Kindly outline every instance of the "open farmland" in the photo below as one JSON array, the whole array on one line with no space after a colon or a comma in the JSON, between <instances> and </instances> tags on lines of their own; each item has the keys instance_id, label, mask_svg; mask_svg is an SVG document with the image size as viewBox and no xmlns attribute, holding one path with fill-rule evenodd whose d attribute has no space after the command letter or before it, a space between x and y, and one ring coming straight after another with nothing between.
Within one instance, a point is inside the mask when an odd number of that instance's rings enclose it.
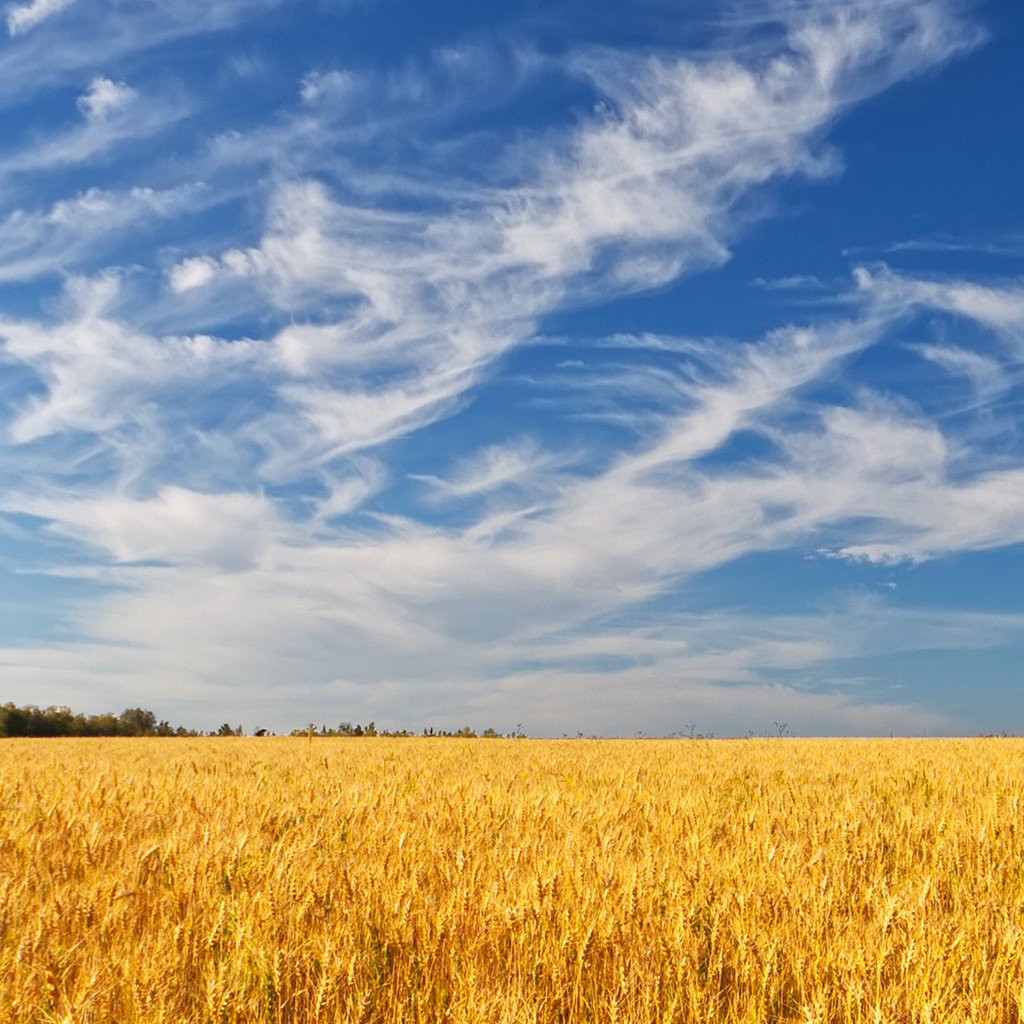
<instances>
[{"instance_id":1,"label":"open farmland","mask_svg":"<svg viewBox=\"0 0 1024 1024\"><path fill-rule=\"evenodd\" d=\"M0 743L0 1022L64 1022L489 1022L1005 1022L1021 1020L1024 990L1024 742L1009 740L488 741L377 738L361 740L11 740Z\"/></svg>"}]
</instances>

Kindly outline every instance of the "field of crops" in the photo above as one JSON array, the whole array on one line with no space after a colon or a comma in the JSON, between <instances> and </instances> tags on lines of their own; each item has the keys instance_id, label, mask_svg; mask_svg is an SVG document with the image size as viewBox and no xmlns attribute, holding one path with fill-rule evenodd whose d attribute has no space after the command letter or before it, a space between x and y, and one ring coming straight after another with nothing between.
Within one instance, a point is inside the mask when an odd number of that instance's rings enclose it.
<instances>
[{"instance_id":1,"label":"field of crops","mask_svg":"<svg viewBox=\"0 0 1024 1024\"><path fill-rule=\"evenodd\" d=\"M1024 742L998 739L885 741L721 740L556 741L379 739L9 740L0 742L0 1016L2 1024L200 1022L716 1022L926 1022L996 1024L1024 1018Z\"/></svg>"}]
</instances>

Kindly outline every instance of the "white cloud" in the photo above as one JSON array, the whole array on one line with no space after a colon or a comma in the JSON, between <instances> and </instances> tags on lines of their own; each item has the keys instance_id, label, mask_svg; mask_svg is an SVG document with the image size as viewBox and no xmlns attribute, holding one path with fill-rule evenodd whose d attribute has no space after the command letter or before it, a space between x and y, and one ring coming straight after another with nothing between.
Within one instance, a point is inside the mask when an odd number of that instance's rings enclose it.
<instances>
[{"instance_id":1,"label":"white cloud","mask_svg":"<svg viewBox=\"0 0 1024 1024\"><path fill-rule=\"evenodd\" d=\"M158 222L202 208L207 198L203 187L180 186L166 190L136 187L124 192L115 192L94 188L56 202L47 210L14 210L0 226L0 282L28 281L48 273L73 271L79 263L91 262L108 247L117 243L129 229L141 233Z\"/></svg>"},{"instance_id":2,"label":"white cloud","mask_svg":"<svg viewBox=\"0 0 1024 1024\"><path fill-rule=\"evenodd\" d=\"M0 158L0 180L10 175L44 171L69 165L84 164L124 142L148 137L163 131L186 115L188 108L184 102L170 96L144 98L126 85L98 77L78 102L84 120L74 126L34 137L30 142Z\"/></svg>"},{"instance_id":3,"label":"white cloud","mask_svg":"<svg viewBox=\"0 0 1024 1024\"><path fill-rule=\"evenodd\" d=\"M528 441L490 446L463 462L452 479L441 479L435 476L412 474L412 478L428 484L443 498L460 499L485 495L511 487L530 490L538 477L550 476L552 470L564 464L566 459L541 450L536 443Z\"/></svg>"},{"instance_id":4,"label":"white cloud","mask_svg":"<svg viewBox=\"0 0 1024 1024\"><path fill-rule=\"evenodd\" d=\"M933 279L915 278L897 274L883 264L872 268L858 267L855 272L857 283L861 290L871 294L880 305L891 309L925 307L971 319L998 333L1013 346L1018 354L1024 353L1024 283L1014 281L995 285L950 277Z\"/></svg>"},{"instance_id":5,"label":"white cloud","mask_svg":"<svg viewBox=\"0 0 1024 1024\"><path fill-rule=\"evenodd\" d=\"M813 275L791 275L786 277L774 279L757 278L751 282L756 286L769 291L807 290L818 291L825 287L824 283Z\"/></svg>"},{"instance_id":6,"label":"white cloud","mask_svg":"<svg viewBox=\"0 0 1024 1024\"><path fill-rule=\"evenodd\" d=\"M959 732L964 724L865 681L850 691L840 666L854 655L968 650L1009 641L1024 630L1020 617L852 603L806 616L756 616L725 612L708 616L658 617L658 627L640 626L501 650L467 646L424 631L390 593L398 577L380 551L336 561L334 550L298 551L272 547L262 556L265 568L215 574L199 569L122 569L122 581L146 579L146 600L122 592L81 607L78 627L103 643L38 651L11 649L0 651L0 675L15 700L26 676L36 688L48 678L96 684L110 706L138 703L131 695L159 691L196 708L192 719L202 725L238 704L231 679L247 679L246 724L289 728L322 715L408 724L451 724L450 708L475 724L511 728L520 721L533 733L558 733L567 728L606 734L623 733L624 709L629 709L629 733L639 728L656 735L684 729L689 721L721 734L772 731L774 722L785 721L799 734ZM511 668L511 660L535 663L535 668ZM817 677L830 681L819 689L805 680ZM617 659L595 670L592 663L601 658ZM383 580L369 577L375 566L384 572ZM327 559L314 576L311 570L319 559ZM779 682L777 673L788 673L793 681Z\"/></svg>"},{"instance_id":7,"label":"white cloud","mask_svg":"<svg viewBox=\"0 0 1024 1024\"><path fill-rule=\"evenodd\" d=\"M121 111L137 100L137 92L122 82L116 82L103 77L96 77L91 82L88 90L77 101L79 108L87 120L103 120L113 113Z\"/></svg>"},{"instance_id":8,"label":"white cloud","mask_svg":"<svg viewBox=\"0 0 1024 1024\"><path fill-rule=\"evenodd\" d=\"M897 546L881 544L850 545L835 552L826 552L826 556L840 558L855 562L863 562L883 566L892 566L910 562L924 561L926 556L922 554L912 554L903 546Z\"/></svg>"},{"instance_id":9,"label":"white cloud","mask_svg":"<svg viewBox=\"0 0 1024 1024\"><path fill-rule=\"evenodd\" d=\"M914 346L914 350L924 358L943 368L952 375L966 378L972 386L977 401L986 402L1004 393L1012 384L1005 364L994 358L978 352L953 345L922 344Z\"/></svg>"},{"instance_id":10,"label":"white cloud","mask_svg":"<svg viewBox=\"0 0 1024 1024\"><path fill-rule=\"evenodd\" d=\"M184 260L174 266L169 273L169 283L173 292L180 294L193 289L201 287L212 281L217 272L218 266L216 262L208 257L192 257Z\"/></svg>"},{"instance_id":11,"label":"white cloud","mask_svg":"<svg viewBox=\"0 0 1024 1024\"><path fill-rule=\"evenodd\" d=\"M7 26L10 37L15 37L30 30L42 22L56 15L72 4L76 0L30 0L30 2L16 5L12 5L7 8Z\"/></svg>"},{"instance_id":12,"label":"white cloud","mask_svg":"<svg viewBox=\"0 0 1024 1024\"><path fill-rule=\"evenodd\" d=\"M6 496L5 508L49 520L54 531L98 549L117 562L159 561L175 566L197 564L219 571L240 571L257 565L277 529L272 505L261 497L244 494L204 494L168 486L152 498L140 500L119 496L63 499L58 498Z\"/></svg>"},{"instance_id":13,"label":"white cloud","mask_svg":"<svg viewBox=\"0 0 1024 1024\"><path fill-rule=\"evenodd\" d=\"M309 72L302 80L300 91L301 100L306 103L329 102L333 104L346 103L358 92L361 86L361 79L353 73L347 71L334 70L326 72Z\"/></svg>"},{"instance_id":14,"label":"white cloud","mask_svg":"<svg viewBox=\"0 0 1024 1024\"><path fill-rule=\"evenodd\" d=\"M114 274L92 279L71 278L68 287L68 301L72 303L72 315L62 324L45 327L29 321L0 321L0 342L5 360L31 366L45 389L22 403L7 424L8 435L17 445L65 432L103 435L129 424L162 434L166 429L168 445L176 416L200 398L206 388L216 388L241 368L256 369L262 349L244 341L228 343L206 336L153 338L118 322L109 310L119 302L121 282ZM159 413L159 399L169 399L173 392L179 396ZM124 440L108 436L105 442L117 450ZM136 454L146 457L158 454L158 450ZM161 425L161 414L168 422Z\"/></svg>"},{"instance_id":15,"label":"white cloud","mask_svg":"<svg viewBox=\"0 0 1024 1024\"><path fill-rule=\"evenodd\" d=\"M131 55L184 39L226 29L278 6L281 0L163 0L159 3L77 5L74 0L31 0L7 8L9 34L18 38L0 54L0 79L6 84L2 101L7 104L36 94L58 83L65 84L80 80L83 72L115 65ZM28 32L40 22L73 7L77 9L55 23L49 32Z\"/></svg>"}]
</instances>

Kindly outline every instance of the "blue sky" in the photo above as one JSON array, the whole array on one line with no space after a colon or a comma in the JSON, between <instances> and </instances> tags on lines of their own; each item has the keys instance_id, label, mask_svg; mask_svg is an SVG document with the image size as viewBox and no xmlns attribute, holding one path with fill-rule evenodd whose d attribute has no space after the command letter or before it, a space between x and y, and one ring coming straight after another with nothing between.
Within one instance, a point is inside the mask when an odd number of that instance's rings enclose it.
<instances>
[{"instance_id":1,"label":"blue sky","mask_svg":"<svg viewBox=\"0 0 1024 1024\"><path fill-rule=\"evenodd\" d=\"M772 731L783 721L795 735L1024 732L1024 125L1024 10L1016 0L816 0L461 3L402 0L27 0L5 6L0 73L0 699L93 712L142 705L177 723L289 729L307 722L524 728L533 735Z\"/></svg>"}]
</instances>

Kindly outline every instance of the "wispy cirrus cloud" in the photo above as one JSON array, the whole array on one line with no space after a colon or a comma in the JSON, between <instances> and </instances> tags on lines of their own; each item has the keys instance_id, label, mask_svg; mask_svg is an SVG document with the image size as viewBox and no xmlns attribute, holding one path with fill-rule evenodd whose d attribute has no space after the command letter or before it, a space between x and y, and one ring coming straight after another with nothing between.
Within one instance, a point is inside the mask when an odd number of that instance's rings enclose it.
<instances>
[{"instance_id":1,"label":"wispy cirrus cloud","mask_svg":"<svg viewBox=\"0 0 1024 1024\"><path fill-rule=\"evenodd\" d=\"M184 101L166 96L144 100L134 88L101 77L93 81L76 102L83 119L78 123L34 138L19 149L0 157L0 179L85 164L107 154L117 145L154 136L187 114L188 106Z\"/></svg>"},{"instance_id":2,"label":"wispy cirrus cloud","mask_svg":"<svg viewBox=\"0 0 1024 1024\"><path fill-rule=\"evenodd\" d=\"M525 440L490 446L468 459L459 467L451 478L443 479L431 475L413 474L412 479L425 483L435 490L440 499L456 500L499 493L509 488L529 487L561 463L559 457L540 448L535 441ZM562 455L561 462L572 461L571 456Z\"/></svg>"},{"instance_id":3,"label":"wispy cirrus cloud","mask_svg":"<svg viewBox=\"0 0 1024 1024\"><path fill-rule=\"evenodd\" d=\"M58 14L72 4L75 0L31 0L27 3L12 5L7 8L7 17L6 21L9 35L14 37L30 30L42 22Z\"/></svg>"},{"instance_id":4,"label":"wispy cirrus cloud","mask_svg":"<svg viewBox=\"0 0 1024 1024\"><path fill-rule=\"evenodd\" d=\"M80 0L33 0L8 6L6 23L12 42L0 56L0 78L4 83L0 104L8 106L61 82L77 81L83 69L98 68L184 38L222 32L249 18L256 18L277 6L280 0L215 0L209 3L196 3L191 0L167 0L163 3L133 5L85 3Z\"/></svg>"},{"instance_id":5,"label":"wispy cirrus cloud","mask_svg":"<svg viewBox=\"0 0 1024 1024\"><path fill-rule=\"evenodd\" d=\"M705 375L691 363L679 377L676 402L663 408L642 444L594 476L568 471L552 455L486 451L447 490L449 500L470 501L510 478L527 500L486 509L461 529L433 527L409 518L380 518L373 530L355 527L348 502L334 524L317 514L287 523L271 503L245 503L247 520L232 514L225 528L249 557L237 566L229 607L247 614L212 625L175 610L183 586L195 593L228 587L213 553L219 547L219 516L189 512L222 499L167 491L150 498L7 504L9 510L52 517L53 529L104 546L113 559L160 558L166 569L98 569L102 577L130 584L132 594L105 603L87 619L89 636L100 630L109 641L128 644L128 630L159 648L157 625L169 615L200 650L218 630L218 665L248 666L249 633L259 625L263 646L285 652L298 634L346 654L345 694L361 693L357 679L389 680L398 693L426 660L454 678L500 678L506 681L480 700L481 714L497 700L539 702L554 722L575 689L596 670L612 696L645 685L670 705L711 699L715 686L730 681L756 706L782 713L799 707L824 729L879 728L886 700L871 709L844 694L802 693L771 677L774 671L804 672L873 648L886 613L878 608L862 636L850 630L848 615L831 622L828 639L795 620L786 635L717 650L707 623L694 623L688 638L658 640L646 627L610 627L621 616L643 623L646 605L687 579L748 554L802 545L809 551L831 532L848 538L840 557L886 564L1019 541L1024 501L1020 469L1007 474L982 465L966 479L957 470L958 454L939 426L908 405L865 394L848 396L850 404L806 402L816 385L836 381L839 362L881 342L900 312L890 309L883 318L863 294L860 317L777 333L721 359L713 344L687 349L708 368ZM710 465L703 461L741 431L760 433L777 446L775 459ZM968 642L942 623L910 647ZM324 665L307 667L308 686L333 693L336 679ZM202 542L164 522L175 508L202 529ZM904 720L931 729L942 727L940 715L903 709ZM690 678L678 692L653 686L652 679ZM135 540L131 523L143 524L153 541ZM231 512L239 498L224 495L224 507ZM752 619L742 632L747 638L759 628ZM552 689L545 706L541 675Z\"/></svg>"},{"instance_id":6,"label":"wispy cirrus cloud","mask_svg":"<svg viewBox=\"0 0 1024 1024\"><path fill-rule=\"evenodd\" d=\"M176 293L203 292L219 303L225 290L235 290L237 308L251 309L254 303L294 314L316 297L353 311L328 325L282 331L276 345L292 370L329 372L332 365L367 374L411 372L416 377L359 398L350 385L338 396L328 387L291 386L288 394L309 427L338 452L371 446L446 413L489 363L532 333L541 315L597 296L653 287L727 258L729 239L745 225L736 200L775 178L820 175L835 166L821 138L830 121L850 103L895 80L946 59L977 40L954 20L942 20L931 7L898 5L883 10L860 8L840 19L826 6L793 26L785 45L755 68L735 59L619 61L591 56L576 63L606 98L602 116L582 125L535 169L533 181L509 188L482 190L442 213L419 211L414 204L370 208L338 201L323 183L306 179L280 187L271 198L266 232L255 246L188 255L169 271L169 284ZM361 401L367 410L355 417L362 425L349 440L337 406L356 409Z\"/></svg>"},{"instance_id":7,"label":"wispy cirrus cloud","mask_svg":"<svg viewBox=\"0 0 1024 1024\"><path fill-rule=\"evenodd\" d=\"M93 266L96 258L117 244L127 231L152 229L157 224L202 209L207 197L207 190L200 186L183 185L163 190L135 186L124 192L92 188L71 197L59 200L44 210L14 210L3 223L0 238L0 283L29 281L46 274L72 272L84 263Z\"/></svg>"},{"instance_id":8,"label":"wispy cirrus cloud","mask_svg":"<svg viewBox=\"0 0 1024 1024\"><path fill-rule=\"evenodd\" d=\"M106 315L108 304L116 301L120 285L117 276L105 275L96 279L71 279L68 290L73 314L58 327L43 328L29 321L0 321L1 355L8 364L31 364L44 388L8 410L7 437L18 445L67 432L91 449L96 444L87 437L101 437L114 453L120 449L134 466L137 457L121 430L144 426L166 442L149 453L159 460L174 447L169 436L175 429L176 414L169 408L157 413L158 404L173 403L180 412L185 406L170 401L173 394L190 394L189 402L200 401L204 388L216 388L235 369L258 358L259 348L243 342L228 343L206 336L151 338Z\"/></svg>"},{"instance_id":9,"label":"wispy cirrus cloud","mask_svg":"<svg viewBox=\"0 0 1024 1024\"><path fill-rule=\"evenodd\" d=\"M909 277L896 274L883 265L877 268L859 267L856 273L858 286L872 294L878 303L910 309L916 306L929 307L976 320L999 335L1019 351L1024 341L1024 283L1013 281L993 284L948 276L933 279Z\"/></svg>"},{"instance_id":10,"label":"wispy cirrus cloud","mask_svg":"<svg viewBox=\"0 0 1024 1024\"><path fill-rule=\"evenodd\" d=\"M238 571L257 565L273 533L274 514L265 499L249 494L205 494L176 487L167 487L145 502L105 495L100 498L76 498L71 501L41 497L18 498L10 502L22 513L52 521L56 532L97 549L121 563L170 561L178 565L200 564L224 571Z\"/></svg>"}]
</instances>

